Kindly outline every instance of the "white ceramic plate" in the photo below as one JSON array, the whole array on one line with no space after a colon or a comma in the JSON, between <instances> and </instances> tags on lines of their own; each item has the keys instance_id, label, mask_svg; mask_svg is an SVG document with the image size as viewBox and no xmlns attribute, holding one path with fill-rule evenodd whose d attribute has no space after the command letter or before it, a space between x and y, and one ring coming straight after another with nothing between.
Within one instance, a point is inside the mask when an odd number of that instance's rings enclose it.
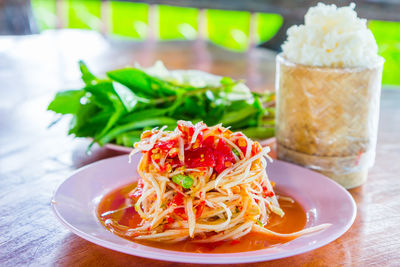
<instances>
[{"instance_id":1,"label":"white ceramic plate","mask_svg":"<svg viewBox=\"0 0 400 267\"><path fill-rule=\"evenodd\" d=\"M243 263L264 261L287 257L310 251L325 245L335 240L348 230L354 221L356 214L356 206L354 200L346 190L336 183L322 175L295 165L276 160L268 166L267 171L270 179L276 182L276 186L279 191L297 200L305 210L308 218L307 227L328 223L333 224L328 229L309 235L300 237L284 244L260 250L240 253L210 254L187 253L160 249L141 245L122 238L106 230L96 217L96 208L102 197L111 191L121 186L134 182L138 176L136 168L141 155L137 154L133 158L132 163L128 164L128 156L124 155L96 162L78 170L64 181L55 192L52 202L52 206L55 214L62 224L79 236L91 242L110 249L133 255L154 259L179 262L217 264L222 263Z\"/></svg>"}]
</instances>

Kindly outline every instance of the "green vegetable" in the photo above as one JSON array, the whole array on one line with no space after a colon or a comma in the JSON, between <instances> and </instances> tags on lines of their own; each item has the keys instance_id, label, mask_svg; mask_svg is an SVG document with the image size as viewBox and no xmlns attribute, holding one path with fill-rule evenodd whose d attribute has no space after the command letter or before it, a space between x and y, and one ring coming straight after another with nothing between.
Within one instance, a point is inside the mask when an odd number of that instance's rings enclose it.
<instances>
[{"instance_id":1,"label":"green vegetable","mask_svg":"<svg viewBox=\"0 0 400 267\"><path fill-rule=\"evenodd\" d=\"M80 105L80 99L85 95L85 91L81 90L68 90L66 91L58 92L56 95L55 99L49 104L48 109L56 112L62 114L73 114L78 112Z\"/></svg>"},{"instance_id":2,"label":"green vegetable","mask_svg":"<svg viewBox=\"0 0 400 267\"><path fill-rule=\"evenodd\" d=\"M136 68L125 68L107 72L107 77L100 79L90 72L84 62L80 61L79 65L84 83L84 87L78 90L68 90L57 93L53 101L49 104L48 109L62 115L71 114L72 116L69 132L77 137L91 137L93 141L103 145L110 142L126 146L131 146L140 139L140 135L143 130L167 125L169 129L174 129L178 120L202 121L209 125L221 123L226 127L230 126L232 131L241 131L251 138L264 139L274 135L274 93L261 94L252 92L240 81L235 81L228 77L222 77L218 83L211 83L194 86L184 79L183 81L174 79L165 80L149 74L144 70ZM201 76L196 80L203 80Z\"/></svg>"},{"instance_id":3,"label":"green vegetable","mask_svg":"<svg viewBox=\"0 0 400 267\"><path fill-rule=\"evenodd\" d=\"M256 221L259 226L263 227L263 225L261 221L257 219Z\"/></svg>"},{"instance_id":4,"label":"green vegetable","mask_svg":"<svg viewBox=\"0 0 400 267\"><path fill-rule=\"evenodd\" d=\"M239 151L238 151L234 148L233 147L232 151L236 156L240 157L240 155Z\"/></svg>"},{"instance_id":5,"label":"green vegetable","mask_svg":"<svg viewBox=\"0 0 400 267\"><path fill-rule=\"evenodd\" d=\"M186 189L188 189L192 186L194 181L193 180L191 177L179 174L174 176L173 175L172 180L173 182L181 186Z\"/></svg>"},{"instance_id":6,"label":"green vegetable","mask_svg":"<svg viewBox=\"0 0 400 267\"><path fill-rule=\"evenodd\" d=\"M81 77L85 84L88 85L92 85L97 83L98 81L98 79L90 72L85 63L81 60L80 59L79 64L80 70L82 75Z\"/></svg>"},{"instance_id":7,"label":"green vegetable","mask_svg":"<svg viewBox=\"0 0 400 267\"><path fill-rule=\"evenodd\" d=\"M242 133L246 135L247 136L251 136L254 138L260 139L264 137L265 136L274 136L275 130L273 127L269 126L265 126L263 127L253 127L242 130Z\"/></svg>"}]
</instances>

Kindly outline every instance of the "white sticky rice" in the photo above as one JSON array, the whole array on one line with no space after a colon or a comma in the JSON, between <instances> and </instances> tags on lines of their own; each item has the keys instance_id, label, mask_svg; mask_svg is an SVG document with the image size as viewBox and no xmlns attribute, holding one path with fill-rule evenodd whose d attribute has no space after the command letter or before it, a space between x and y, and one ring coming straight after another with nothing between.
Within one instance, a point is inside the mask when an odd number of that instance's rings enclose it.
<instances>
[{"instance_id":1,"label":"white sticky rice","mask_svg":"<svg viewBox=\"0 0 400 267\"><path fill-rule=\"evenodd\" d=\"M367 21L357 17L357 13L354 10L356 4L353 3L348 6L338 8L334 5L326 5L318 2L318 5L309 9L305 16L305 25L295 25L289 28L287 32L288 37L282 47L284 57L295 63L305 65L325 67L368 67L374 65L382 60L378 55L378 48L374 37L372 33L367 27Z\"/></svg>"}]
</instances>

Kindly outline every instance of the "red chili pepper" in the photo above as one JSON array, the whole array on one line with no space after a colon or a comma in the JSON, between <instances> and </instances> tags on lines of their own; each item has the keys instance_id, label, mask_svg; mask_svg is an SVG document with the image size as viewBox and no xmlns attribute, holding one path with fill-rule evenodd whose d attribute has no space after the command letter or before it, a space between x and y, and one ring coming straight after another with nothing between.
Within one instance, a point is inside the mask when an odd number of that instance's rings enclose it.
<instances>
[{"instance_id":1,"label":"red chili pepper","mask_svg":"<svg viewBox=\"0 0 400 267\"><path fill-rule=\"evenodd\" d=\"M173 205L178 206L182 206L184 203L183 196L181 193L177 193L170 203L167 205L169 206ZM181 207L182 208L175 208L173 213L179 216L183 219L187 219L187 214L186 216L185 208Z\"/></svg>"},{"instance_id":2,"label":"red chili pepper","mask_svg":"<svg viewBox=\"0 0 400 267\"><path fill-rule=\"evenodd\" d=\"M265 195L267 197L273 197L275 195L274 192L270 191L268 192L266 192Z\"/></svg>"},{"instance_id":3,"label":"red chili pepper","mask_svg":"<svg viewBox=\"0 0 400 267\"><path fill-rule=\"evenodd\" d=\"M256 143L253 143L252 147L251 156L253 156L259 153L260 151L261 153L261 145L260 147L259 143L255 142Z\"/></svg>"},{"instance_id":4,"label":"red chili pepper","mask_svg":"<svg viewBox=\"0 0 400 267\"><path fill-rule=\"evenodd\" d=\"M186 134L187 126L186 126L182 124L178 124L177 126L179 130L180 130L182 134Z\"/></svg>"},{"instance_id":5,"label":"red chili pepper","mask_svg":"<svg viewBox=\"0 0 400 267\"><path fill-rule=\"evenodd\" d=\"M187 142L191 141L191 139L195 131L194 126L190 126L182 124L178 124L178 128L181 132L183 136L183 139Z\"/></svg>"},{"instance_id":6,"label":"red chili pepper","mask_svg":"<svg viewBox=\"0 0 400 267\"><path fill-rule=\"evenodd\" d=\"M153 153L152 153L151 149L147 152L146 157L147 155L147 159L150 163L151 160L151 157Z\"/></svg>"},{"instance_id":7,"label":"red chili pepper","mask_svg":"<svg viewBox=\"0 0 400 267\"><path fill-rule=\"evenodd\" d=\"M183 125L179 123L178 122L177 127L183 134L184 130L184 125Z\"/></svg>"},{"instance_id":8,"label":"red chili pepper","mask_svg":"<svg viewBox=\"0 0 400 267\"><path fill-rule=\"evenodd\" d=\"M175 222L175 219L169 216L168 215L167 220L168 224Z\"/></svg>"},{"instance_id":9,"label":"red chili pepper","mask_svg":"<svg viewBox=\"0 0 400 267\"><path fill-rule=\"evenodd\" d=\"M196 138L195 143L194 142L193 146L197 145L198 147L202 145L203 141L203 133L204 132L200 131ZM188 141L191 142L192 138L192 135Z\"/></svg>"},{"instance_id":10,"label":"red chili pepper","mask_svg":"<svg viewBox=\"0 0 400 267\"><path fill-rule=\"evenodd\" d=\"M264 192L269 190L268 189L266 186L265 186L262 187L262 188Z\"/></svg>"},{"instance_id":11,"label":"red chili pepper","mask_svg":"<svg viewBox=\"0 0 400 267\"><path fill-rule=\"evenodd\" d=\"M172 200L168 205L169 206L176 204L174 205L178 206L182 206L184 202L183 197L183 195L182 194L178 192L177 194L176 192L176 194Z\"/></svg>"},{"instance_id":12,"label":"red chili pepper","mask_svg":"<svg viewBox=\"0 0 400 267\"><path fill-rule=\"evenodd\" d=\"M205 201L203 201L205 200L201 201L199 205L197 207L196 214L196 218L200 218L204 210L205 206Z\"/></svg>"},{"instance_id":13,"label":"red chili pepper","mask_svg":"<svg viewBox=\"0 0 400 267\"><path fill-rule=\"evenodd\" d=\"M194 127L189 127L188 129L189 137L192 137L195 131Z\"/></svg>"},{"instance_id":14,"label":"red chili pepper","mask_svg":"<svg viewBox=\"0 0 400 267\"><path fill-rule=\"evenodd\" d=\"M182 219L187 220L187 216L185 210L185 208L181 207L183 208L177 208L174 210L174 214L175 214L181 217Z\"/></svg>"},{"instance_id":15,"label":"red chili pepper","mask_svg":"<svg viewBox=\"0 0 400 267\"><path fill-rule=\"evenodd\" d=\"M139 179L137 186L133 193L128 196L131 198L137 198L141 197L141 196L143 192L143 190L144 184L142 179Z\"/></svg>"},{"instance_id":16,"label":"red chili pepper","mask_svg":"<svg viewBox=\"0 0 400 267\"><path fill-rule=\"evenodd\" d=\"M165 172L166 170L166 168L167 164L165 164L162 166L159 165L160 169L161 172ZM158 163L160 162L155 161Z\"/></svg>"},{"instance_id":17,"label":"red chili pepper","mask_svg":"<svg viewBox=\"0 0 400 267\"><path fill-rule=\"evenodd\" d=\"M175 222L175 219L169 216L167 216L167 223L163 225L163 229L165 230L170 228L171 224Z\"/></svg>"},{"instance_id":18,"label":"red chili pepper","mask_svg":"<svg viewBox=\"0 0 400 267\"><path fill-rule=\"evenodd\" d=\"M262 189L263 189L263 193L265 197L273 197L275 195L273 191L269 191L269 189L265 186L263 186Z\"/></svg>"}]
</instances>

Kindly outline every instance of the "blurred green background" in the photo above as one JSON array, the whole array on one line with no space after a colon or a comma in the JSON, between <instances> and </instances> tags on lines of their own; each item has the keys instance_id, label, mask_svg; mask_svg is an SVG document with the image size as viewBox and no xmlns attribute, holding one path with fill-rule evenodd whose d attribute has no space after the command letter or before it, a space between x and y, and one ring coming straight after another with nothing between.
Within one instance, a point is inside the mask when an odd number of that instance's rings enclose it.
<instances>
[{"instance_id":1,"label":"blurred green background","mask_svg":"<svg viewBox=\"0 0 400 267\"><path fill-rule=\"evenodd\" d=\"M249 39L250 13L246 12L214 10L206 10L208 33L208 38L211 42L231 50L242 52L248 48ZM115 2L110 2L110 33L116 37L129 38L140 40L146 39L147 31L149 6L141 3ZM386 59L383 76L383 83L389 85L400 85L400 22L369 21L369 26L378 42L379 53ZM198 31L198 9L166 6L159 5L157 9L159 31L157 36L159 40L184 39L195 39ZM65 2L65 15L68 28L90 29L100 31L101 24L100 15L101 5L100 0L87 1L69 0ZM281 26L283 21L282 16L275 14L257 13L256 18L256 39L258 43L267 41L274 36ZM32 0L33 11L40 30L54 29L56 25L56 6L55 1L45 0Z\"/></svg>"}]
</instances>

